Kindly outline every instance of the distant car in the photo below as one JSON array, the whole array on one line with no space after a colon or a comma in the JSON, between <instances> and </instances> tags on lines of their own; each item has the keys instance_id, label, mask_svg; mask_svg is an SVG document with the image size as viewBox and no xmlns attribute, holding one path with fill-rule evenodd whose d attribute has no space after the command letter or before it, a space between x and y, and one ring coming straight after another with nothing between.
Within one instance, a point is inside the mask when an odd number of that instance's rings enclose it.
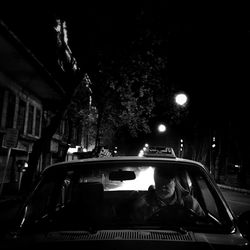
<instances>
[{"instance_id":1,"label":"distant car","mask_svg":"<svg viewBox=\"0 0 250 250\"><path fill-rule=\"evenodd\" d=\"M175 152L174 152L173 148L169 147L159 146L148 146L150 147L146 147L144 152L143 155L143 156L148 157L161 157L176 158Z\"/></svg>"},{"instance_id":2,"label":"distant car","mask_svg":"<svg viewBox=\"0 0 250 250\"><path fill-rule=\"evenodd\" d=\"M249 233L247 225L250 217L245 214L238 218L234 215L216 184L204 166L198 162L176 158L138 157L102 157L53 164L45 169L39 182L20 209L11 228L2 238L0 243L1 249L63 249L213 249L246 249L249 245ZM192 197L200 207L202 213L198 214L183 203L169 203L156 196L158 182L155 178L156 173L164 173L159 177L169 177L174 175L185 195Z\"/></svg>"}]
</instances>

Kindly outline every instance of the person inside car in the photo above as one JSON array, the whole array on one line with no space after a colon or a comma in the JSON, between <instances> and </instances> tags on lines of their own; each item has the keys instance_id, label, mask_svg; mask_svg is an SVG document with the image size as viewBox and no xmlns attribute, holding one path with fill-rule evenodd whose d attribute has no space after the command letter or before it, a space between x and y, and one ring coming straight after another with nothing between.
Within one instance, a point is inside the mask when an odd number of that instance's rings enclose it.
<instances>
[{"instance_id":1,"label":"person inside car","mask_svg":"<svg viewBox=\"0 0 250 250\"><path fill-rule=\"evenodd\" d=\"M170 208L176 206L182 207L186 208L198 216L203 216L204 212L199 203L180 183L176 174L172 173L166 173L160 169L155 169L154 176L155 186L151 185L148 190L146 194L140 197L134 202L133 207L132 219L141 221L145 221L165 208Z\"/></svg>"}]
</instances>

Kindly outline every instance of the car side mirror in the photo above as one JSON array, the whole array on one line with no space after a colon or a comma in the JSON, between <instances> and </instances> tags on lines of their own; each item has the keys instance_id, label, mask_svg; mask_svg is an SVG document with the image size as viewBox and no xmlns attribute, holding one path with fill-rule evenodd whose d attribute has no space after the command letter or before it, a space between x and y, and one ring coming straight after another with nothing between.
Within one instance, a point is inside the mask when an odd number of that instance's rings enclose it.
<instances>
[{"instance_id":1,"label":"car side mirror","mask_svg":"<svg viewBox=\"0 0 250 250\"><path fill-rule=\"evenodd\" d=\"M238 220L238 225L240 230L244 237L246 237L249 241L250 239L250 210L248 211L246 211L239 215Z\"/></svg>"}]
</instances>

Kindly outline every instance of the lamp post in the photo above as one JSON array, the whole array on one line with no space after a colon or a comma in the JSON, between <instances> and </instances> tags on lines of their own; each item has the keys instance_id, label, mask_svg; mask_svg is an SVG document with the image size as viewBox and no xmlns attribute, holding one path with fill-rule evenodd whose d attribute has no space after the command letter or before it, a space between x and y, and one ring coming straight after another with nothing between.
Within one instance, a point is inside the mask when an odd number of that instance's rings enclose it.
<instances>
[{"instance_id":1,"label":"lamp post","mask_svg":"<svg viewBox=\"0 0 250 250\"><path fill-rule=\"evenodd\" d=\"M161 122L157 124L156 131L157 135L156 140L157 138L157 144L159 145L163 145L161 144L165 145L167 143L166 140L166 133L168 128L167 127L163 122Z\"/></svg>"},{"instance_id":2,"label":"lamp post","mask_svg":"<svg viewBox=\"0 0 250 250\"><path fill-rule=\"evenodd\" d=\"M177 112L181 112L181 110L183 110L186 106L188 102L188 97L184 92L180 92L176 94L175 93L174 99L175 103L178 107L178 108ZM179 153L179 157L183 157L184 155L184 142L182 138L181 138L178 144L179 146L179 150L178 148Z\"/></svg>"}]
</instances>

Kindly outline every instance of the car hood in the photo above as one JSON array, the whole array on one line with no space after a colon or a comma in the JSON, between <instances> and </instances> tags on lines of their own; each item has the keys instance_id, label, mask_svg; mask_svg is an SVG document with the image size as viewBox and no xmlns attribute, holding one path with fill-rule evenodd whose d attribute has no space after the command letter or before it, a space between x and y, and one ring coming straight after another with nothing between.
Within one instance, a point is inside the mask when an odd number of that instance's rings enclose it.
<instances>
[{"instance_id":1,"label":"car hood","mask_svg":"<svg viewBox=\"0 0 250 250\"><path fill-rule=\"evenodd\" d=\"M245 249L248 243L241 235L233 234L213 234L188 232L182 233L174 231L144 230L101 230L99 231L91 233L86 231L57 231L46 233L36 233L10 239L1 245L1 249L18 249L22 248L43 249L47 247L53 247L53 249L76 249L80 248L89 249L115 249L120 250L127 249L131 250L136 249L185 249Z\"/></svg>"}]
</instances>

